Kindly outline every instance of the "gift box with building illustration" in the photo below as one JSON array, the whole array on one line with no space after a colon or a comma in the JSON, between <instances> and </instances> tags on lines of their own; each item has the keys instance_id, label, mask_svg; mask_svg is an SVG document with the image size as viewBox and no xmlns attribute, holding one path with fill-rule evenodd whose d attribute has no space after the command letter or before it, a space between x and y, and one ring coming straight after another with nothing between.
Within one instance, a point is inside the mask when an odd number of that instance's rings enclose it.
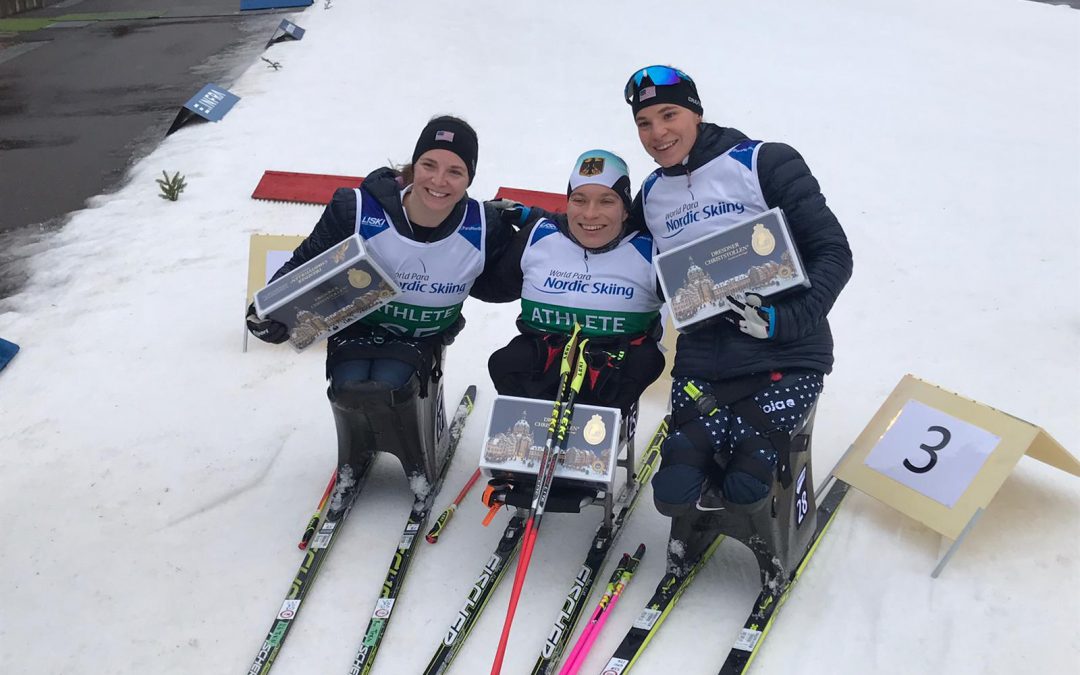
<instances>
[{"instance_id":1,"label":"gift box with building illustration","mask_svg":"<svg viewBox=\"0 0 1080 675\"><path fill-rule=\"evenodd\" d=\"M351 324L390 301L400 293L399 286L367 254L359 235L354 235L279 278L254 294L256 311L260 317L273 319L289 326L289 342L298 352Z\"/></svg>"},{"instance_id":2,"label":"gift box with building illustration","mask_svg":"<svg viewBox=\"0 0 1080 675\"><path fill-rule=\"evenodd\" d=\"M674 325L680 330L733 309L726 299L729 295L741 300L749 293L755 293L765 298L810 286L782 210L775 208L658 255L655 260L657 273L670 308Z\"/></svg>"},{"instance_id":3,"label":"gift box with building illustration","mask_svg":"<svg viewBox=\"0 0 1080 675\"><path fill-rule=\"evenodd\" d=\"M553 405L551 401L505 396L497 396L492 406L488 421L487 432L480 459L480 467L485 475L493 477L509 474L525 474L536 475L546 442ZM555 471L555 480L591 484L604 484L609 490L614 480L619 443L621 417L619 409L575 404L563 459Z\"/></svg>"}]
</instances>

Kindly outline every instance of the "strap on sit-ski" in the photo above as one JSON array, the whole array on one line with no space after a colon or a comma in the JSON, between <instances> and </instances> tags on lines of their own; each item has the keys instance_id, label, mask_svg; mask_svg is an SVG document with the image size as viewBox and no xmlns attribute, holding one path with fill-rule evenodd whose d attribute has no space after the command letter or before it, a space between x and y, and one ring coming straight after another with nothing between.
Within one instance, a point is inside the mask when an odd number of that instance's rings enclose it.
<instances>
[{"instance_id":1,"label":"strap on sit-ski","mask_svg":"<svg viewBox=\"0 0 1080 675\"><path fill-rule=\"evenodd\" d=\"M674 415L675 426L683 431L682 424L699 415L707 417L717 414L721 405L728 407L770 442L778 454L777 474L782 486L786 488L792 483L792 476L790 456L792 439L789 431L775 425L753 400L753 396L771 383L779 381L784 376L776 371L754 374L714 384L714 394L706 394L689 381L683 389L695 403L696 410L683 408ZM687 431L693 429L696 425L687 425ZM701 435L706 433L700 428Z\"/></svg>"}]
</instances>

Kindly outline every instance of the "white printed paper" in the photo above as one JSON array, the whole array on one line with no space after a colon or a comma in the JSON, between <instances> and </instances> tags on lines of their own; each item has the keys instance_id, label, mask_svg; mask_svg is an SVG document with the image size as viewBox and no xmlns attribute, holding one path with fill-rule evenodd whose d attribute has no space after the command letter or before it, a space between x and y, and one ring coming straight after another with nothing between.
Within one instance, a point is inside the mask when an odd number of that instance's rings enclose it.
<instances>
[{"instance_id":1,"label":"white printed paper","mask_svg":"<svg viewBox=\"0 0 1080 675\"><path fill-rule=\"evenodd\" d=\"M633 624L633 627L646 630L651 630L659 618L661 614L659 610L644 608Z\"/></svg>"},{"instance_id":2,"label":"white printed paper","mask_svg":"<svg viewBox=\"0 0 1080 675\"><path fill-rule=\"evenodd\" d=\"M743 651L752 652L756 646L762 635L762 631L743 628L733 646L733 648Z\"/></svg>"},{"instance_id":3,"label":"white printed paper","mask_svg":"<svg viewBox=\"0 0 1080 675\"><path fill-rule=\"evenodd\" d=\"M602 673L602 675L619 675L624 672L629 663L627 659L611 658Z\"/></svg>"},{"instance_id":4,"label":"white printed paper","mask_svg":"<svg viewBox=\"0 0 1080 675\"><path fill-rule=\"evenodd\" d=\"M1000 438L986 430L915 400L909 400L867 456L864 463L868 467L950 508L954 506L976 476L988 457L998 445Z\"/></svg>"}]
</instances>

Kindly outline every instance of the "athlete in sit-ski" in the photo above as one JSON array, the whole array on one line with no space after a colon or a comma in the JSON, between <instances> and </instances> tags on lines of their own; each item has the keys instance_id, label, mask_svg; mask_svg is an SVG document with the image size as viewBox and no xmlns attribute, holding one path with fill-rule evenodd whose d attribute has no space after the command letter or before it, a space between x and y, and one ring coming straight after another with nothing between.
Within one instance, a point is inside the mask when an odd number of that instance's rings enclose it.
<instances>
[{"instance_id":1,"label":"athlete in sit-ski","mask_svg":"<svg viewBox=\"0 0 1080 675\"><path fill-rule=\"evenodd\" d=\"M665 362L656 344L660 331L658 313L662 304L652 266L653 241L649 234L626 228L630 205L630 181L624 160L605 150L591 150L580 155L569 178L567 214L548 214L518 232L498 268L501 283L521 294L520 334L490 356L489 371L499 394L554 399L558 382L559 354L576 320L588 341L586 350L589 372L577 401L622 409L628 415L644 389L661 374Z\"/></svg>"},{"instance_id":2,"label":"athlete in sit-ski","mask_svg":"<svg viewBox=\"0 0 1080 675\"><path fill-rule=\"evenodd\" d=\"M657 508L667 516L723 507L724 503L755 504L768 496L789 431L799 428L813 406L833 365L833 341L826 316L852 272L852 259L846 236L802 157L787 144L751 140L740 131L702 122L703 107L694 81L682 71L666 66L649 66L634 73L625 86L625 101L631 106L641 146L662 167L646 178L633 204L632 221L647 226L661 253L776 207L782 208L812 286L770 301L748 293L745 303L735 304L737 316L709 323L678 337L673 375L673 432L663 445L663 465L652 480ZM686 390L689 383L720 404L716 414L702 414Z\"/></svg>"},{"instance_id":3,"label":"athlete in sit-ski","mask_svg":"<svg viewBox=\"0 0 1080 675\"><path fill-rule=\"evenodd\" d=\"M358 232L367 251L386 272L394 276L403 294L328 339L326 370L329 397L336 411L364 411L365 402L384 391L393 402L393 394L417 376L419 397L427 397L429 383L437 381L442 346L450 344L465 322L460 308L468 295L489 301L511 301L517 296L503 293L494 281L494 263L510 243L514 228L501 222L496 205L471 199L465 192L475 176L478 147L476 132L460 118L441 116L432 119L421 132L412 155L412 162L401 169L386 167L371 172L357 189L338 189L313 230L276 275L275 279ZM250 332L267 342L280 343L288 338L286 326L275 321L259 318L249 306L247 319Z\"/></svg>"}]
</instances>

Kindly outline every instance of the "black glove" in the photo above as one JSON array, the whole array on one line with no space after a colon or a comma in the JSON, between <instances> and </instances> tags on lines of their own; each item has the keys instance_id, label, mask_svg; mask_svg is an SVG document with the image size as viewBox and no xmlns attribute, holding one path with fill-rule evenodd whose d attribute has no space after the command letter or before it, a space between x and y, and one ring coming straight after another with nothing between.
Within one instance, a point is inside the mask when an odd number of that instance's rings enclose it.
<instances>
[{"instance_id":1,"label":"black glove","mask_svg":"<svg viewBox=\"0 0 1080 675\"><path fill-rule=\"evenodd\" d=\"M598 346L594 349L587 350L586 359L590 390L597 401L602 404L607 405L615 401L619 393L620 379L619 375L625 360L628 345L622 348L613 345L611 350L606 350Z\"/></svg>"},{"instance_id":2,"label":"black glove","mask_svg":"<svg viewBox=\"0 0 1080 675\"><path fill-rule=\"evenodd\" d=\"M459 314L454 323L441 333L438 334L438 341L444 346L448 346L454 343L456 337L464 327L466 323L465 315Z\"/></svg>"},{"instance_id":3,"label":"black glove","mask_svg":"<svg viewBox=\"0 0 1080 675\"><path fill-rule=\"evenodd\" d=\"M490 203L498 212L502 223L518 228L524 226L528 221L531 210L529 207L515 201L507 199L492 200Z\"/></svg>"},{"instance_id":4,"label":"black glove","mask_svg":"<svg viewBox=\"0 0 1080 675\"><path fill-rule=\"evenodd\" d=\"M289 328L284 324L272 319L261 319L256 313L255 306L253 302L247 309L246 321L247 327L251 334L263 341L274 344L279 344L285 342L289 337Z\"/></svg>"}]
</instances>

